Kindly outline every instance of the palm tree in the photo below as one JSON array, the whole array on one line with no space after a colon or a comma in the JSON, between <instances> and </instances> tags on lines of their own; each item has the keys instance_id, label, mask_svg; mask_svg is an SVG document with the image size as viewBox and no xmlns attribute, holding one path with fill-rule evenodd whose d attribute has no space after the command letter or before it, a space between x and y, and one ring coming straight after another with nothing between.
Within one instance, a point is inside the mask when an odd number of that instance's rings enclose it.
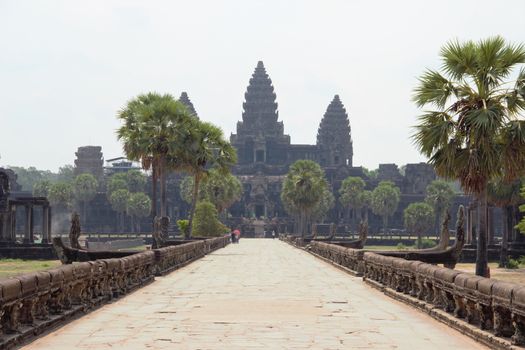
<instances>
[{"instance_id":1,"label":"palm tree","mask_svg":"<svg viewBox=\"0 0 525 350\"><path fill-rule=\"evenodd\" d=\"M370 204L373 212L377 215L381 216L383 220L383 233L386 235L388 224L388 218L394 214L397 210L400 199L400 190L393 182L387 181L381 181L376 188L372 191Z\"/></svg>"},{"instance_id":2,"label":"palm tree","mask_svg":"<svg viewBox=\"0 0 525 350\"><path fill-rule=\"evenodd\" d=\"M413 139L419 151L429 158L429 163L433 165L438 175L449 180L459 180L464 191L476 195L481 205L481 211L478 234L476 271L477 275L487 276L487 188L490 180L503 177L508 181L520 176L525 169L525 123L520 115L525 109L525 69L522 68L514 84L507 81L516 65L525 62L525 46L507 44L502 37L494 37L477 42L469 41L461 43L457 41L450 42L443 47L440 54L443 62L442 71L428 70L419 78L419 84L415 91L414 100L419 107L433 107L433 110L427 111L419 117L419 123L415 128Z\"/></svg>"},{"instance_id":3,"label":"palm tree","mask_svg":"<svg viewBox=\"0 0 525 350\"><path fill-rule=\"evenodd\" d=\"M304 236L306 232L309 217L322 202L326 195L328 184L324 176L324 172L318 164L309 160L298 160L290 166L290 169L283 183L283 188L281 194L281 199L287 211L291 214L299 216L298 225L298 233Z\"/></svg>"},{"instance_id":4,"label":"palm tree","mask_svg":"<svg viewBox=\"0 0 525 350\"><path fill-rule=\"evenodd\" d=\"M420 249L422 248L422 234L433 226L434 210L432 206L427 203L421 202L416 203L412 203L405 209L403 214L405 226L408 231L416 233L417 237L417 248Z\"/></svg>"},{"instance_id":5,"label":"palm tree","mask_svg":"<svg viewBox=\"0 0 525 350\"><path fill-rule=\"evenodd\" d=\"M169 167L168 158L173 159L179 153L182 146L182 140L188 132L186 128L193 118L182 103L178 102L169 94L162 95L155 93L149 93L138 96L127 103L126 107L119 112L118 117L124 123L117 132L118 139L122 141L125 153L130 160L141 161L143 168L147 170L151 169L153 173L153 200L154 214L156 214L156 186L157 178L160 178L160 193L161 199L160 216L164 218L167 214L166 199L166 178Z\"/></svg>"},{"instance_id":6,"label":"palm tree","mask_svg":"<svg viewBox=\"0 0 525 350\"><path fill-rule=\"evenodd\" d=\"M443 220L443 218L449 207L451 203L454 196L454 192L450 184L444 181L440 180L435 180L428 185L426 189L426 193L425 202L432 206L434 210L436 222L436 235L440 230L440 225Z\"/></svg>"},{"instance_id":7,"label":"palm tree","mask_svg":"<svg viewBox=\"0 0 525 350\"><path fill-rule=\"evenodd\" d=\"M189 227L188 234L186 238L190 238L193 230L193 219L197 202L201 180L205 177L209 169L213 167L219 172L223 174L229 173L231 166L236 163L237 157L236 152L232 145L224 139L222 130L211 123L203 122L193 117L181 144L185 145L180 150L173 158L173 162L177 167L181 168L193 176L193 183L192 200L189 218Z\"/></svg>"},{"instance_id":8,"label":"palm tree","mask_svg":"<svg viewBox=\"0 0 525 350\"><path fill-rule=\"evenodd\" d=\"M364 204L362 194L364 190L366 185L363 179L359 177L346 177L343 181L339 190L340 197L340 201L343 206L348 208L353 211L353 223L354 229L357 229L357 214L358 210L362 208Z\"/></svg>"}]
</instances>

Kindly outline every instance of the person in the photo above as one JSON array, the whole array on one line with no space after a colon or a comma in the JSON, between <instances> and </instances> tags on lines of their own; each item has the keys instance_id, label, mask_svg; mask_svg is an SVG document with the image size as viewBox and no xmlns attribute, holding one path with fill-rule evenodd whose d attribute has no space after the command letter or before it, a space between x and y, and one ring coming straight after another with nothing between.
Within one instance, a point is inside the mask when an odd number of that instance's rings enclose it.
<instances>
[{"instance_id":1,"label":"person","mask_svg":"<svg viewBox=\"0 0 525 350\"><path fill-rule=\"evenodd\" d=\"M272 239L275 239L275 230L272 230Z\"/></svg>"},{"instance_id":2,"label":"person","mask_svg":"<svg viewBox=\"0 0 525 350\"><path fill-rule=\"evenodd\" d=\"M235 243L237 243L238 245L240 238L240 236L241 232L237 229L235 230L234 231L235 239Z\"/></svg>"},{"instance_id":3,"label":"person","mask_svg":"<svg viewBox=\"0 0 525 350\"><path fill-rule=\"evenodd\" d=\"M234 230L232 228L231 233L231 242L232 244L235 243L236 237Z\"/></svg>"}]
</instances>

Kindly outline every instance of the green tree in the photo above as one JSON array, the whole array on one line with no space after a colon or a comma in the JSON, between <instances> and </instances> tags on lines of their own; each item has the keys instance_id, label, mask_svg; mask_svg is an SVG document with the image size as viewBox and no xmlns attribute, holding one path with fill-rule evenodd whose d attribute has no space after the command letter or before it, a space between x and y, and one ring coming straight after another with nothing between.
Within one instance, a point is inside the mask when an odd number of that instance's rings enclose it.
<instances>
[{"instance_id":1,"label":"green tree","mask_svg":"<svg viewBox=\"0 0 525 350\"><path fill-rule=\"evenodd\" d=\"M143 192L146 184L146 176L141 172L137 170L131 170L124 174L126 174L128 190L132 193L139 192Z\"/></svg>"},{"instance_id":2,"label":"green tree","mask_svg":"<svg viewBox=\"0 0 525 350\"><path fill-rule=\"evenodd\" d=\"M43 180L34 184L33 189L33 195L36 197L48 197L50 188L51 188L52 184L52 182L48 180Z\"/></svg>"},{"instance_id":3,"label":"green tree","mask_svg":"<svg viewBox=\"0 0 525 350\"><path fill-rule=\"evenodd\" d=\"M420 77L418 86L415 90L414 100L419 107L433 108L419 117L419 122L415 129L413 139L420 152L429 158L429 163L433 165L438 175L447 180L459 180L464 191L475 195L480 203L480 214L477 247L476 275L487 276L487 216L488 184L491 180L505 176L508 182L519 176L525 171L525 121L518 116L525 110L525 69L522 68L515 83L509 81L514 68L519 64L525 62L525 46L506 43L502 37L493 37L479 42L469 41L465 42L451 41L441 49L442 71L428 70Z\"/></svg>"},{"instance_id":4,"label":"green tree","mask_svg":"<svg viewBox=\"0 0 525 350\"><path fill-rule=\"evenodd\" d=\"M371 208L373 212L377 215L381 216L383 221L383 230L386 235L388 224L388 218L394 214L397 209L400 199L400 189L391 182L389 181L381 181L378 185L371 193Z\"/></svg>"},{"instance_id":5,"label":"green tree","mask_svg":"<svg viewBox=\"0 0 525 350\"><path fill-rule=\"evenodd\" d=\"M321 203L326 195L325 193L328 187L328 184L324 177L324 172L318 164L310 160L299 160L292 164L284 180L281 195L281 199L287 212L298 217L298 231L303 237L307 231L307 224L312 214Z\"/></svg>"},{"instance_id":6,"label":"green tree","mask_svg":"<svg viewBox=\"0 0 525 350\"><path fill-rule=\"evenodd\" d=\"M232 145L224 139L222 130L210 123L204 122L194 118L192 121L193 126L184 143L183 152L177 154L181 157L180 162L185 171L193 176L193 183L192 200L189 218L189 222L190 232L186 238L191 238L193 227L193 218L196 208L201 180L207 176L209 169L213 167L221 174L228 174L230 168L237 160L236 152Z\"/></svg>"},{"instance_id":7,"label":"green tree","mask_svg":"<svg viewBox=\"0 0 525 350\"><path fill-rule=\"evenodd\" d=\"M213 204L205 200L198 202L195 213L195 219L193 223L193 231L194 235L203 237L212 236L219 236L224 234L228 232L228 228L221 223L218 219L218 215L217 210Z\"/></svg>"},{"instance_id":8,"label":"green tree","mask_svg":"<svg viewBox=\"0 0 525 350\"><path fill-rule=\"evenodd\" d=\"M73 200L73 188L71 184L66 182L58 182L51 185L49 189L48 196L51 205L58 207L58 209L62 210L66 210L70 208L72 204Z\"/></svg>"},{"instance_id":9,"label":"green tree","mask_svg":"<svg viewBox=\"0 0 525 350\"><path fill-rule=\"evenodd\" d=\"M17 177L17 183L21 186L23 190L32 192L35 184L45 180L52 182L56 181L56 174L49 171L38 170L34 167L27 167L29 168L11 166L10 169L16 173Z\"/></svg>"},{"instance_id":10,"label":"green tree","mask_svg":"<svg viewBox=\"0 0 525 350\"><path fill-rule=\"evenodd\" d=\"M241 198L242 192L242 185L236 177L229 173L223 174L215 169L211 169L203 180L199 190L198 200L207 200L214 204L219 214L224 211ZM192 204L192 197L194 186L194 178L188 176L183 179L180 184L180 191L182 199L186 201L188 204Z\"/></svg>"},{"instance_id":11,"label":"green tree","mask_svg":"<svg viewBox=\"0 0 525 350\"><path fill-rule=\"evenodd\" d=\"M69 182L73 182L75 177L74 174L74 168L71 164L67 164L61 167L60 167L57 175L57 179L58 181Z\"/></svg>"},{"instance_id":12,"label":"green tree","mask_svg":"<svg viewBox=\"0 0 525 350\"><path fill-rule=\"evenodd\" d=\"M433 224L434 216L434 211L432 206L427 203L421 202L417 203L411 203L404 211L404 221L406 229L410 232L417 233L417 248L421 250L422 244L422 234L426 231L432 228Z\"/></svg>"},{"instance_id":13,"label":"green tree","mask_svg":"<svg viewBox=\"0 0 525 350\"><path fill-rule=\"evenodd\" d=\"M182 166L179 155L189 145L185 141L192 132L192 122L195 118L190 115L184 105L168 94L162 95L154 93L140 95L128 102L126 106L118 113L118 118L124 123L117 131L118 138L123 144L124 151L129 160L140 161L144 169L151 169L153 173L153 215L156 215L156 188L157 178L160 178L160 217L167 216L166 187L167 173L169 169L176 169ZM171 161L169 165L168 157Z\"/></svg>"},{"instance_id":14,"label":"green tree","mask_svg":"<svg viewBox=\"0 0 525 350\"><path fill-rule=\"evenodd\" d=\"M87 209L87 204L92 200L93 200L97 192L98 184L96 178L91 174L79 174L75 179L73 183L74 196L76 200L82 203L82 221L85 223L87 219L86 217Z\"/></svg>"},{"instance_id":15,"label":"green tree","mask_svg":"<svg viewBox=\"0 0 525 350\"><path fill-rule=\"evenodd\" d=\"M124 232L124 223L125 215L127 208L127 206L130 195L129 191L126 189L121 189L114 191L111 195L109 199L112 209L117 212L118 224L118 228L119 232Z\"/></svg>"},{"instance_id":16,"label":"green tree","mask_svg":"<svg viewBox=\"0 0 525 350\"><path fill-rule=\"evenodd\" d=\"M451 204L453 198L455 194L450 184L444 181L440 180L435 180L428 185L426 189L426 193L425 202L433 207L435 215L436 223L436 233L440 233L440 226L443 220L445 214L449 208Z\"/></svg>"},{"instance_id":17,"label":"green tree","mask_svg":"<svg viewBox=\"0 0 525 350\"><path fill-rule=\"evenodd\" d=\"M372 196L372 191L364 190L361 194L361 200L363 204L362 208L361 219L362 220L366 222L368 222L368 211L371 206Z\"/></svg>"},{"instance_id":18,"label":"green tree","mask_svg":"<svg viewBox=\"0 0 525 350\"><path fill-rule=\"evenodd\" d=\"M145 193L141 192L137 192L135 193L131 193L129 196L126 209L127 214L131 217L132 221L131 223L132 231L140 232L140 219L145 217L149 215L151 211L151 200Z\"/></svg>"},{"instance_id":19,"label":"green tree","mask_svg":"<svg viewBox=\"0 0 525 350\"><path fill-rule=\"evenodd\" d=\"M353 225L355 230L357 230L357 214L359 210L363 207L363 198L362 193L364 192L366 184L362 178L358 177L348 177L344 179L339 190L340 197L339 200L343 206L343 207L351 209L353 212Z\"/></svg>"},{"instance_id":20,"label":"green tree","mask_svg":"<svg viewBox=\"0 0 525 350\"><path fill-rule=\"evenodd\" d=\"M112 175L109 179L107 183L107 195L108 199L111 197L112 193L118 190L124 189L128 189L127 176L126 178L125 173L119 173Z\"/></svg>"}]
</instances>

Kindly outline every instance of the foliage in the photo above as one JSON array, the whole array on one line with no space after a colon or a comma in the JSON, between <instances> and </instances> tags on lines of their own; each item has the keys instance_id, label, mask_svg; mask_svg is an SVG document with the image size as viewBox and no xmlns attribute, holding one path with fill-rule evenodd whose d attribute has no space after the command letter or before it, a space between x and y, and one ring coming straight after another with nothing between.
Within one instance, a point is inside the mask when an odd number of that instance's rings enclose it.
<instances>
[{"instance_id":1,"label":"foliage","mask_svg":"<svg viewBox=\"0 0 525 350\"><path fill-rule=\"evenodd\" d=\"M362 167L364 173L368 178L373 179L377 179L378 173L378 169L375 169L371 170L365 167Z\"/></svg>"},{"instance_id":2,"label":"foliage","mask_svg":"<svg viewBox=\"0 0 525 350\"><path fill-rule=\"evenodd\" d=\"M179 229L180 233L181 232L185 237L189 231L189 220L177 220L177 225Z\"/></svg>"},{"instance_id":3,"label":"foliage","mask_svg":"<svg viewBox=\"0 0 525 350\"><path fill-rule=\"evenodd\" d=\"M396 246L396 249L399 250L406 250L409 248L402 243L398 243Z\"/></svg>"},{"instance_id":4,"label":"foliage","mask_svg":"<svg viewBox=\"0 0 525 350\"><path fill-rule=\"evenodd\" d=\"M151 200L145 193L141 192L137 192L135 193L130 193L127 202L126 210L127 214L133 217L140 218L146 217L150 214L151 210Z\"/></svg>"},{"instance_id":5,"label":"foliage","mask_svg":"<svg viewBox=\"0 0 525 350\"><path fill-rule=\"evenodd\" d=\"M425 202L431 206L432 206L437 216L441 217L446 211L449 207L455 194L452 188L449 183L441 180L434 180L428 185L426 189L426 193Z\"/></svg>"},{"instance_id":6,"label":"foliage","mask_svg":"<svg viewBox=\"0 0 525 350\"><path fill-rule=\"evenodd\" d=\"M64 182L58 182L50 186L48 194L48 198L52 206L60 206L64 208L68 208L72 205L73 197L73 187L70 183Z\"/></svg>"},{"instance_id":7,"label":"foliage","mask_svg":"<svg viewBox=\"0 0 525 350\"><path fill-rule=\"evenodd\" d=\"M207 200L214 204L219 212L221 212L229 207L241 198L242 192L242 184L237 178L229 173L225 174L221 174L217 169L211 169L203 180L199 190L198 200ZM192 196L194 185L194 177L186 177L181 181L180 188L181 197L190 205L192 202Z\"/></svg>"},{"instance_id":8,"label":"foliage","mask_svg":"<svg viewBox=\"0 0 525 350\"><path fill-rule=\"evenodd\" d=\"M477 42L469 41L461 43L457 40L448 43L441 49L442 71L428 70L419 78L419 86L415 89L414 100L419 107L432 107L433 110L427 111L419 117L419 123L415 128L413 139L420 152L429 158L429 163L433 165L438 175L446 179L458 180L465 191L476 195L481 203L481 212L478 243L481 255L477 257L476 274L487 276L487 184L493 179L502 178L509 182L525 172L525 120L519 116L525 109L525 69L521 69L514 83L508 81L515 67L525 61L525 46L508 44L499 36Z\"/></svg>"},{"instance_id":9,"label":"foliage","mask_svg":"<svg viewBox=\"0 0 525 350\"><path fill-rule=\"evenodd\" d=\"M141 172L137 170L131 170L125 173L126 177L127 186L128 190L132 193L139 192L143 192L146 184L146 176Z\"/></svg>"},{"instance_id":10,"label":"foliage","mask_svg":"<svg viewBox=\"0 0 525 350\"><path fill-rule=\"evenodd\" d=\"M360 209L363 205L363 199L362 194L365 188L365 183L363 179L359 177L348 177L344 179L339 190L341 204L345 207L350 207L354 209Z\"/></svg>"},{"instance_id":11,"label":"foliage","mask_svg":"<svg viewBox=\"0 0 525 350\"><path fill-rule=\"evenodd\" d=\"M45 180L52 182L56 182L56 175L50 171L46 170L39 170L32 166L27 168L21 167L10 166L9 168L15 172L17 176L17 183L22 186L22 190L28 191L32 192L35 184L41 182Z\"/></svg>"},{"instance_id":12,"label":"foliage","mask_svg":"<svg viewBox=\"0 0 525 350\"><path fill-rule=\"evenodd\" d=\"M79 174L75 179L73 183L74 195L78 201L87 202L91 201L95 197L98 187L98 183L95 177L91 174Z\"/></svg>"},{"instance_id":13,"label":"foliage","mask_svg":"<svg viewBox=\"0 0 525 350\"><path fill-rule=\"evenodd\" d=\"M57 176L57 181L69 182L73 182L74 178L75 178L74 173L74 168L71 164L67 164L61 167L60 166Z\"/></svg>"},{"instance_id":14,"label":"foliage","mask_svg":"<svg viewBox=\"0 0 525 350\"><path fill-rule=\"evenodd\" d=\"M511 258L509 258L507 262L506 268L509 269L518 269L520 266L520 262L518 260Z\"/></svg>"},{"instance_id":15,"label":"foliage","mask_svg":"<svg viewBox=\"0 0 525 350\"><path fill-rule=\"evenodd\" d=\"M51 181L47 180L43 180L34 184L33 189L33 195L36 197L48 197L49 193L49 191L52 185Z\"/></svg>"},{"instance_id":16,"label":"foliage","mask_svg":"<svg viewBox=\"0 0 525 350\"><path fill-rule=\"evenodd\" d=\"M107 195L109 199L113 193L115 191L124 189L128 190L128 185L125 179L124 179L120 176L116 176L121 174L115 174L110 177L107 184Z\"/></svg>"},{"instance_id":17,"label":"foliage","mask_svg":"<svg viewBox=\"0 0 525 350\"><path fill-rule=\"evenodd\" d=\"M435 240L424 238L422 238L421 241L421 248L424 249L432 248L436 246L437 244ZM417 240L416 243L417 245Z\"/></svg>"},{"instance_id":18,"label":"foliage","mask_svg":"<svg viewBox=\"0 0 525 350\"><path fill-rule=\"evenodd\" d=\"M411 203L404 211L404 222L405 226L408 231L420 234L428 230L432 227L433 223L434 215L434 210L429 204L422 202L417 203Z\"/></svg>"},{"instance_id":19,"label":"foliage","mask_svg":"<svg viewBox=\"0 0 525 350\"><path fill-rule=\"evenodd\" d=\"M520 221L516 226L516 227L521 233L525 234L525 216L523 217L522 217ZM522 198L525 198L525 186L524 184L521 188L520 194ZM519 207L519 211L524 214L525 210L525 204L521 204Z\"/></svg>"},{"instance_id":20,"label":"foliage","mask_svg":"<svg viewBox=\"0 0 525 350\"><path fill-rule=\"evenodd\" d=\"M283 188L281 194L281 199L286 211L292 215L299 216L299 233L306 234L306 225L309 219L311 219L313 213L330 203L330 195L333 197L331 193L328 195L329 190L327 181L324 177L324 172L318 164L310 160L299 160L291 165L288 173L283 183Z\"/></svg>"},{"instance_id":21,"label":"foliage","mask_svg":"<svg viewBox=\"0 0 525 350\"><path fill-rule=\"evenodd\" d=\"M378 185L371 193L371 199L370 203L372 211L383 218L383 229L386 230L388 222L388 217L392 216L397 209L400 199L400 189L391 182L389 181L381 181Z\"/></svg>"},{"instance_id":22,"label":"foliage","mask_svg":"<svg viewBox=\"0 0 525 350\"><path fill-rule=\"evenodd\" d=\"M166 191L166 179L168 168L173 170L181 168L184 164L181 156L191 144L187 141L191 138L193 126L196 119L189 114L183 104L168 94L149 93L140 95L129 101L123 109L117 115L123 124L117 131L118 138L123 144L124 151L129 160L140 161L144 169L152 169L154 178L160 177L160 191L161 197L160 216L167 216Z\"/></svg>"},{"instance_id":23,"label":"foliage","mask_svg":"<svg viewBox=\"0 0 525 350\"><path fill-rule=\"evenodd\" d=\"M195 212L195 217L193 223L193 234L197 236L219 236L229 231L228 228L219 221L217 211L214 205L208 201L205 200L198 202Z\"/></svg>"},{"instance_id":24,"label":"foliage","mask_svg":"<svg viewBox=\"0 0 525 350\"><path fill-rule=\"evenodd\" d=\"M120 189L115 191L110 195L109 199L112 209L119 213L123 213L126 212L128 200L129 200L130 194L128 190L126 189Z\"/></svg>"}]
</instances>

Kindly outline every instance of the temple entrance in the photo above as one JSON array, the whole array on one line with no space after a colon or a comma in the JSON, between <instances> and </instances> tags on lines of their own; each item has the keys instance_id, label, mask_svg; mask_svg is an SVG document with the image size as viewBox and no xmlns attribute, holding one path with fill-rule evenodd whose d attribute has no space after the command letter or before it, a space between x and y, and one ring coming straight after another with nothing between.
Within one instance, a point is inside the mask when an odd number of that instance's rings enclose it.
<instances>
[{"instance_id":1,"label":"temple entrance","mask_svg":"<svg viewBox=\"0 0 525 350\"><path fill-rule=\"evenodd\" d=\"M260 218L264 216L265 216L265 206L263 205L255 205L255 214L256 218Z\"/></svg>"}]
</instances>

